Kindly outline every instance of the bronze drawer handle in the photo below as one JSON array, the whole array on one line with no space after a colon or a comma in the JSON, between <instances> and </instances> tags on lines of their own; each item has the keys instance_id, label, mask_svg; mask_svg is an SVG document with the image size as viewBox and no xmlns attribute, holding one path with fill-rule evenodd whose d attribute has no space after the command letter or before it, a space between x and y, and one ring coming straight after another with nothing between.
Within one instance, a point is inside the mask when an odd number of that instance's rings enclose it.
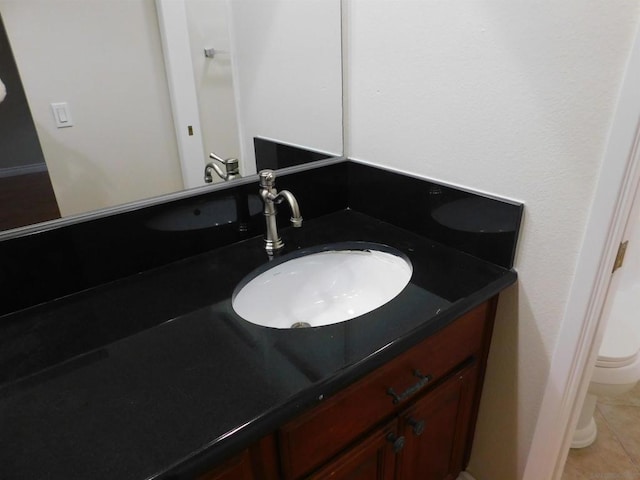
<instances>
[{"instance_id":1,"label":"bronze drawer handle","mask_svg":"<svg viewBox=\"0 0 640 480\"><path fill-rule=\"evenodd\" d=\"M419 436L424 432L425 426L425 421L423 420L418 420L412 417L407 418L407 422L412 428L414 435Z\"/></svg>"},{"instance_id":2,"label":"bronze drawer handle","mask_svg":"<svg viewBox=\"0 0 640 480\"><path fill-rule=\"evenodd\" d=\"M400 394L397 394L392 387L389 387L386 392L389 395L393 397L393 404L397 404L403 401L417 392L430 382L433 376L429 375L422 375L419 370L415 369L412 373L419 379L416 383Z\"/></svg>"},{"instance_id":3,"label":"bronze drawer handle","mask_svg":"<svg viewBox=\"0 0 640 480\"><path fill-rule=\"evenodd\" d=\"M394 433L389 433L386 437L387 441L392 444L393 449L394 453L398 453L403 449L405 444L405 440L404 436L397 437Z\"/></svg>"}]
</instances>

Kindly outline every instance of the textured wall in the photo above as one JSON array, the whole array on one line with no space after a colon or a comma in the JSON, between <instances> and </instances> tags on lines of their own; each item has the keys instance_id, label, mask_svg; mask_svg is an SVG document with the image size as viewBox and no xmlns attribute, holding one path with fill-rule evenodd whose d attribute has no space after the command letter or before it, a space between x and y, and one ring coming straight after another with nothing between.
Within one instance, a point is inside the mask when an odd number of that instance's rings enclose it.
<instances>
[{"instance_id":1,"label":"textured wall","mask_svg":"<svg viewBox=\"0 0 640 480\"><path fill-rule=\"evenodd\" d=\"M639 16L638 0L544 2L464 1L454 3L437 1L347 0L348 156L519 200L527 204L516 264L520 284L502 295L470 470L479 480L516 479L522 475L569 290L625 64Z\"/></svg>"}]
</instances>

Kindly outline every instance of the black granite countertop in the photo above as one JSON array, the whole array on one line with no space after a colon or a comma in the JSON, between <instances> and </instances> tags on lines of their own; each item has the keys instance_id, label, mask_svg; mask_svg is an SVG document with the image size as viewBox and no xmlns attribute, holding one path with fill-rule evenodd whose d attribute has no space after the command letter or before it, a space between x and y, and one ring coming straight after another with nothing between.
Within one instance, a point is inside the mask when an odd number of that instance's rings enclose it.
<instances>
[{"instance_id":1,"label":"black granite countertop","mask_svg":"<svg viewBox=\"0 0 640 480\"><path fill-rule=\"evenodd\" d=\"M358 212L346 210L310 220L302 229L283 229L287 252L326 243L357 240L382 243L400 250L411 260L414 270L410 283L397 298L370 313L347 322L319 328L279 330L252 325L236 315L231 306L232 291L246 274L268 261L259 236L4 317L0 334L0 473L1 479L119 479L184 478L247 446L297 414L379 366L517 281L515 273Z\"/></svg>"}]
</instances>

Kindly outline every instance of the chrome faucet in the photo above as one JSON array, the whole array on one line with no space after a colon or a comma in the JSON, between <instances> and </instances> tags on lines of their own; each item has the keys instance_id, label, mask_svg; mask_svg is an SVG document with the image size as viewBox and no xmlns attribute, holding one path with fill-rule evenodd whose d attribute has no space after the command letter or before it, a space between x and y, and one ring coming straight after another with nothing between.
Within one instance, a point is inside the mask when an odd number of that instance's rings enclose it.
<instances>
[{"instance_id":1,"label":"chrome faucet","mask_svg":"<svg viewBox=\"0 0 640 480\"><path fill-rule=\"evenodd\" d=\"M264 203L264 213L266 224L265 249L270 255L285 246L278 233L276 217L277 210L275 205L287 200L291 210L291 217L290 219L292 226L297 228L302 226L302 218L297 201L291 192L284 190L278 192L275 187L275 172L271 170L263 170L259 172L260 184L260 195Z\"/></svg>"},{"instance_id":2,"label":"chrome faucet","mask_svg":"<svg viewBox=\"0 0 640 480\"><path fill-rule=\"evenodd\" d=\"M208 163L205 167L204 178L206 183L213 183L212 170L222 179L226 181L235 179L241 177L239 170L239 163L238 159L234 158L223 159L214 153L210 153L209 157L221 163L226 167L224 172L216 163L212 162Z\"/></svg>"}]
</instances>

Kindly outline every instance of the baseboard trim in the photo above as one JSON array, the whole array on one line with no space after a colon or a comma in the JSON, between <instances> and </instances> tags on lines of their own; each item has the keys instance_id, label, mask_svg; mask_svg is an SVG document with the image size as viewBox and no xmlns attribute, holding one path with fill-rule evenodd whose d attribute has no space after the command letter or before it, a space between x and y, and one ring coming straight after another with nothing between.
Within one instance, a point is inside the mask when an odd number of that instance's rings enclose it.
<instances>
[{"instance_id":1,"label":"baseboard trim","mask_svg":"<svg viewBox=\"0 0 640 480\"><path fill-rule=\"evenodd\" d=\"M35 173L46 172L47 168L46 163L43 162L41 163L32 164L17 166L0 168L0 178L8 177L31 174Z\"/></svg>"}]
</instances>

